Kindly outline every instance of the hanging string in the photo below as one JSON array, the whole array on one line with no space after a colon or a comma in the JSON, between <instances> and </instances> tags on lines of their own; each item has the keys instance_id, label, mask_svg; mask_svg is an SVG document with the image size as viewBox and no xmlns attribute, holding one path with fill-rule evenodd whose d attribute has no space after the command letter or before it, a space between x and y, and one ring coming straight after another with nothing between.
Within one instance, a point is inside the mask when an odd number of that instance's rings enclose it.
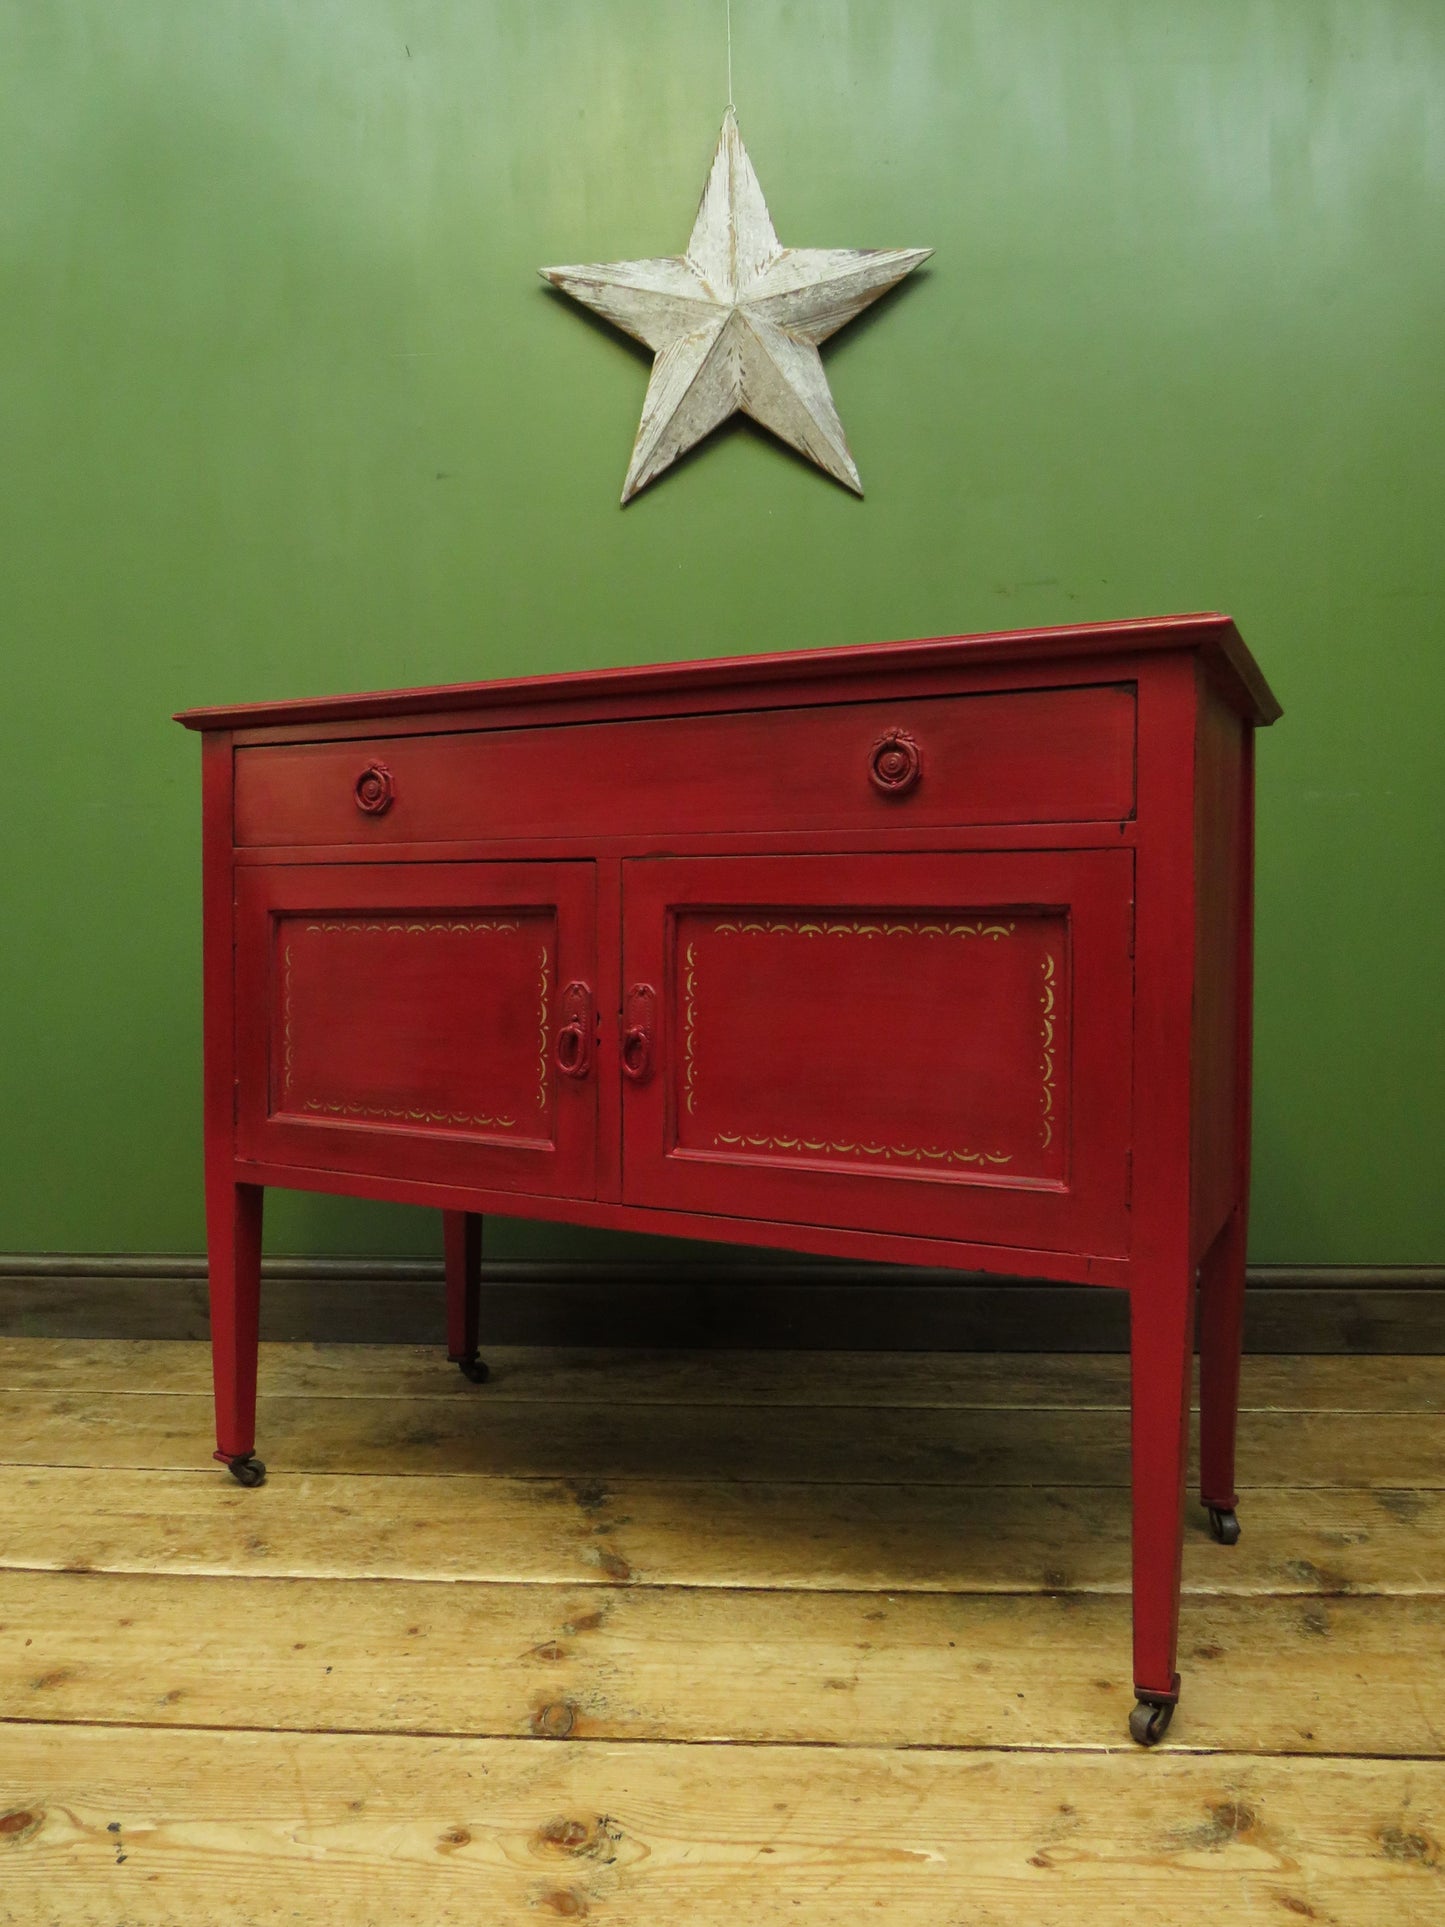
<instances>
[{"instance_id":1,"label":"hanging string","mask_svg":"<svg viewBox=\"0 0 1445 1927\"><path fill-rule=\"evenodd\" d=\"M733 90L732 43L731 12L731 0L726 0L727 65L727 79L728 107L735 110Z\"/></svg>"}]
</instances>

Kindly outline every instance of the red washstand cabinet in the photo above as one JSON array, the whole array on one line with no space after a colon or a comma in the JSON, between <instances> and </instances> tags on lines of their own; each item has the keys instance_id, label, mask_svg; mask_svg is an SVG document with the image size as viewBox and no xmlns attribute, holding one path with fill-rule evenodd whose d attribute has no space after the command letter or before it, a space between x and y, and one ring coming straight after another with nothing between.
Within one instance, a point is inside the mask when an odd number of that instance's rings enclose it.
<instances>
[{"instance_id":1,"label":"red washstand cabinet","mask_svg":"<svg viewBox=\"0 0 1445 1927\"><path fill-rule=\"evenodd\" d=\"M218 1453L244 1485L265 1476L253 1452L263 1188L281 1186L435 1205L444 1215L451 1356L477 1380L481 1220L486 1211L1128 1290L1130 1313L1135 1739L1157 1741L1178 1699L1177 1644L1193 1345L1201 1355L1201 1497L1217 1540L1238 1538L1234 1471L1248 1186L1253 732L1280 710L1229 619L1209 615L635 668L183 714L203 735L206 1184Z\"/></svg>"}]
</instances>

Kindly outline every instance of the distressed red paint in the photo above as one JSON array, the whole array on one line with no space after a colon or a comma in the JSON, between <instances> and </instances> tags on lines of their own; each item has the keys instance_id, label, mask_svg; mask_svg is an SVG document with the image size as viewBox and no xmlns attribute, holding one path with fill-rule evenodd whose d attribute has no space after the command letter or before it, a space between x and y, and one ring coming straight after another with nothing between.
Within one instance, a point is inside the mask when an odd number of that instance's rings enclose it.
<instances>
[{"instance_id":1,"label":"distressed red paint","mask_svg":"<svg viewBox=\"0 0 1445 1927\"><path fill-rule=\"evenodd\" d=\"M253 1451L261 1205L268 1184L434 1205L445 1213L451 1355L475 1363L481 1215L487 1211L816 1252L1086 1282L1129 1291L1131 1303L1135 1693L1158 1704L1174 1701L1191 1350L1199 1333L1204 1503L1232 1509L1248 1172L1253 734L1280 709L1227 617L1197 616L630 669L185 714L203 734L207 1189L219 1457Z\"/></svg>"}]
</instances>

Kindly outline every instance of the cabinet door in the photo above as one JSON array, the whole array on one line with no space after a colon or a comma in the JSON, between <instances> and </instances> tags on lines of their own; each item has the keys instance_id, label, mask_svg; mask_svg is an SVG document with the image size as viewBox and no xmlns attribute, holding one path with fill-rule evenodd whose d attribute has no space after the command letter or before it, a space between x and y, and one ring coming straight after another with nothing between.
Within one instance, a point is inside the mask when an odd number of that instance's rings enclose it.
<instances>
[{"instance_id":1,"label":"cabinet door","mask_svg":"<svg viewBox=\"0 0 1445 1927\"><path fill-rule=\"evenodd\" d=\"M624 865L624 1165L626 1201L668 1208L1105 1255L1127 1250L1133 854L1119 850L1057 852L639 860Z\"/></svg>"},{"instance_id":2,"label":"cabinet door","mask_svg":"<svg viewBox=\"0 0 1445 1927\"><path fill-rule=\"evenodd\" d=\"M237 905L238 1153L242 1158L366 1174L578 1196L595 1191L595 874L588 863L263 866L239 872Z\"/></svg>"}]
</instances>

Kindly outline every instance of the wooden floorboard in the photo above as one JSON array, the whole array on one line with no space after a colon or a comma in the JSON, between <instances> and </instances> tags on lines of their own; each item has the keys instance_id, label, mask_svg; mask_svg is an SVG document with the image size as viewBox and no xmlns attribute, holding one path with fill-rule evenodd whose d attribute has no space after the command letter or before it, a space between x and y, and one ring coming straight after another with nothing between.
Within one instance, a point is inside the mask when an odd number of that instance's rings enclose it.
<instances>
[{"instance_id":1,"label":"wooden floorboard","mask_svg":"<svg viewBox=\"0 0 1445 1927\"><path fill-rule=\"evenodd\" d=\"M638 1478L789 1480L828 1485L1128 1485L1129 1427L1127 1412L1092 1408L869 1407L865 1424L834 1408L726 1404L651 1406L602 1398L545 1405L491 1398L480 1388L472 1398L417 1402L392 1396L325 1400L282 1394L262 1395L257 1416L257 1451L282 1472L566 1478L581 1468L602 1481ZM104 1396L68 1390L0 1392L0 1458L11 1464L183 1470L205 1464L210 1455L211 1402L200 1394ZM1315 1488L1335 1483L1339 1414L1250 1411L1240 1414L1238 1485ZM1445 1412L1375 1413L1360 1422L1350 1482L1358 1486L1445 1490Z\"/></svg>"},{"instance_id":2,"label":"wooden floorboard","mask_svg":"<svg viewBox=\"0 0 1445 1927\"><path fill-rule=\"evenodd\" d=\"M659 1587L258 1580L0 1572L0 1719L265 1729L846 1745L1097 1749L1116 1745L1129 1704L1129 1607L1122 1594L985 1595ZM1173 1748L1431 1758L1445 1754L1445 1615L1436 1596L1190 1598L1181 1616L1182 1654L1190 1689L1169 1732Z\"/></svg>"},{"instance_id":3,"label":"wooden floorboard","mask_svg":"<svg viewBox=\"0 0 1445 1927\"><path fill-rule=\"evenodd\" d=\"M262 1444L275 1469L264 1488L244 1492L209 1462L208 1353L197 1344L0 1341L0 1923L37 1927L257 1927L270 1922L421 1927L582 1919L624 1927L818 1926L1071 1927L1077 1922L1212 1927L1307 1919L1347 1927L1439 1927L1445 1906L1445 1480L1441 1480L1445 1358L1254 1357L1245 1363L1240 1545L1219 1547L1191 1506L1181 1616L1182 1704L1162 1749L1130 1744L1128 1365L1116 1357L502 1352L484 1389L414 1347L273 1347L263 1360Z\"/></svg>"},{"instance_id":4,"label":"wooden floorboard","mask_svg":"<svg viewBox=\"0 0 1445 1927\"><path fill-rule=\"evenodd\" d=\"M562 1403L605 1399L621 1404L943 1407L1129 1407L1128 1357L1105 1354L687 1352L631 1349L487 1347L487 1402ZM1445 1396L1445 1373L1438 1358L1409 1355L1363 1359L1331 1355L1251 1355L1242 1362L1241 1405L1245 1411L1438 1414ZM49 1394L66 1388L92 1398L109 1393L211 1395L210 1348L200 1342L162 1339L115 1341L0 1337L0 1391ZM265 1395L476 1401L478 1393L433 1345L262 1344L259 1385Z\"/></svg>"},{"instance_id":5,"label":"wooden floorboard","mask_svg":"<svg viewBox=\"0 0 1445 1927\"><path fill-rule=\"evenodd\" d=\"M735 1481L630 1481L274 1475L256 1492L243 1492L217 1470L180 1473L22 1467L0 1467L0 1567L307 1578L385 1577L417 1580L779 1587L798 1590L1128 1591L1130 1580L1129 1495L1126 1488L837 1486ZM1438 1592L1445 1586L1445 1498L1435 1492L1322 1490L1251 1492L1242 1507L1243 1539L1232 1549L1214 1544L1201 1510L1190 1507L1182 1573L1186 1594L1239 1596Z\"/></svg>"},{"instance_id":6,"label":"wooden floorboard","mask_svg":"<svg viewBox=\"0 0 1445 1927\"><path fill-rule=\"evenodd\" d=\"M1438 1814L1445 1810L1445 1767L1438 1763L1213 1756L711 1746L123 1730L29 1725L6 1732L3 1921L111 1927L157 1922L257 1927L324 1920L333 1927L455 1927L583 1918L646 1927L883 1921L894 1927L1016 1927L1019 1921L1185 1927L1200 1923L1306 1920L1438 1927L1441 1882Z\"/></svg>"}]
</instances>

